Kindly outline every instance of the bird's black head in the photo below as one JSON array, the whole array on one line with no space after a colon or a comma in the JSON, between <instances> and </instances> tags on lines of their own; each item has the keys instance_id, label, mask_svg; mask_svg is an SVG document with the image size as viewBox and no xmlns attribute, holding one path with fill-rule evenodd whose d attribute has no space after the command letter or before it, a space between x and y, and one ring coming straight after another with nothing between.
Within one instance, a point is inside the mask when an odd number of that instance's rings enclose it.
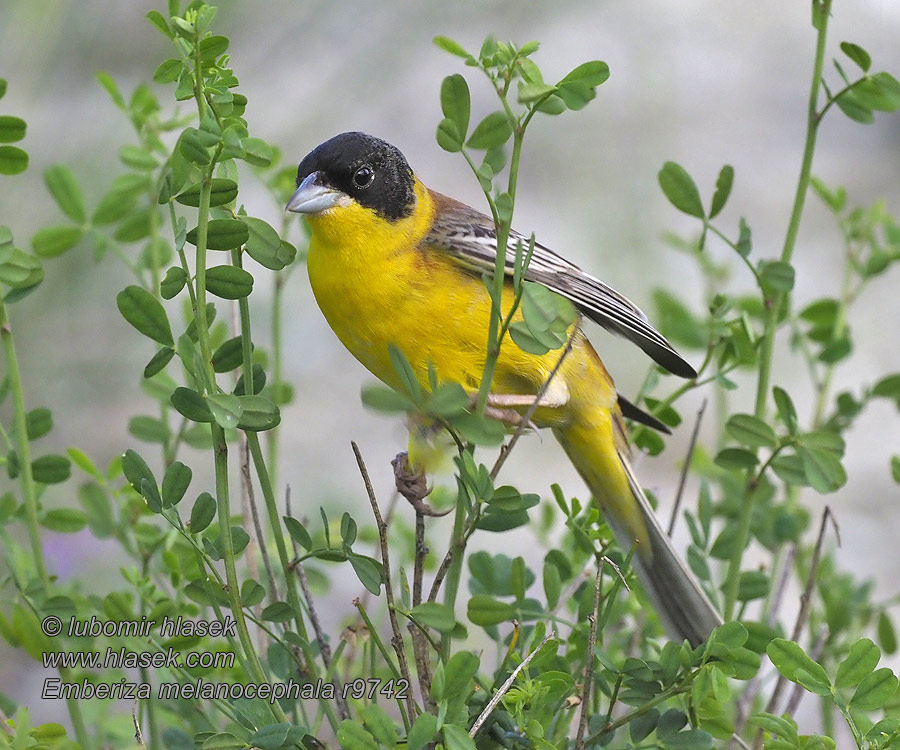
<instances>
[{"instance_id":1,"label":"bird's black head","mask_svg":"<svg viewBox=\"0 0 900 750\"><path fill-rule=\"evenodd\" d=\"M336 204L345 195L389 220L398 220L409 215L415 206L414 175L402 153L395 147L385 141L360 132L348 132L336 136L318 146L300 162L297 175L298 190L288 205L288 210L304 213L317 213Z\"/></svg>"}]
</instances>

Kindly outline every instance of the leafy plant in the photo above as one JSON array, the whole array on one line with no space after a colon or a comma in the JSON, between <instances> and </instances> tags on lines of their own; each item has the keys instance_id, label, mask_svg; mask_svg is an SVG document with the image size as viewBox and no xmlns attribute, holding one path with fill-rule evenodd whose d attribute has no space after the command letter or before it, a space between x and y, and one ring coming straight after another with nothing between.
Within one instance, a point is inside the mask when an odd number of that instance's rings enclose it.
<instances>
[{"instance_id":1,"label":"leafy plant","mask_svg":"<svg viewBox=\"0 0 900 750\"><path fill-rule=\"evenodd\" d=\"M352 446L371 517L280 503L278 427L293 393L283 379L281 322L284 279L303 261L305 237L255 217L240 189L249 179L262 182L280 207L293 191L294 167L279 168L279 151L255 136L224 37L214 33L215 9L201 1L146 16L173 50L151 77L173 95L165 103L144 83L127 96L107 73L97 76L115 107L134 127L135 140L118 151L123 168L90 207L75 172L56 164L43 177L64 219L35 233L28 253L0 226L0 327L6 370L0 393L12 416L0 431L11 489L0 496L0 530L6 566L0 633L10 646L23 649L66 689L73 739L58 724L33 725L29 709L0 696L3 746L47 748L123 746L134 741L152 748L317 748L335 741L348 750L384 748L706 748L749 742L769 748L835 748L839 718L859 748L900 747L896 675L880 658L897 650L892 609L897 600L874 601L870 583L839 569L826 539L832 515L827 506L812 540L805 488L832 494L848 481L843 460L849 427L872 400L885 399L900 407L900 373L834 394L834 371L855 361L849 309L900 257L900 228L883 203L854 208L846 191L812 176L816 139L823 117L838 110L861 123L900 108L900 85L889 73L877 72L863 47L844 41L830 85L824 71L831 0L812 0L816 47L804 153L783 248L778 257L759 257L748 219L729 230L719 223L738 175L724 165L708 201L684 167L667 161L658 175L663 194L675 208L699 221L696 237L670 239L705 278L704 312L669 289L654 294L663 333L680 346L704 354L698 376L671 390L657 367L649 368L636 402L672 428L683 423L683 397L700 388L717 399L712 449L695 439L685 470L699 479L700 491L683 513L691 535L686 559L727 620L699 647L662 640L659 622L632 583L629 551L616 550L598 509L552 485L549 498L498 477L529 419L511 435L484 411L501 346L565 356L574 309L542 286L524 281L536 238L510 243L524 138L531 123L586 108L610 74L602 61L586 62L549 84L535 61L540 46L487 39L476 55L444 36L434 42L488 82L500 108L474 118L468 78L454 72L440 86L439 146L464 158L484 192L500 248L496 266L483 280L496 308L486 335L486 367L477 398L432 371L425 389L398 348L390 355L401 389L366 386L361 401L379 411L410 414L425 442L447 440L454 453L454 485L433 487L396 459L397 496L384 508L375 494L363 454ZM107 296L148 349L140 382L155 408L131 417L121 457L103 467L77 447L60 456L39 451L55 420L26 388L10 321L58 255L89 246L97 262L121 262L131 282ZM795 240L810 189L830 208L844 247L844 273L839 287L804 305L793 303ZM66 533L86 529L122 550L121 586L100 596L53 574L46 565L41 529ZM792 360L807 369L816 406L802 419L788 390L771 382L777 335L789 334ZM338 566L358 580L360 594L342 632L326 632L319 613L332 604L320 592ZM540 555L470 551L471 541L527 525L537 533ZM0 114L0 173L10 176L26 169L23 120ZM271 347L253 334L250 303L271 283ZM823 726L801 729L791 716L808 693L821 701ZM736 372L756 383L752 414L730 408ZM666 439L643 425L631 425L632 441L650 455L666 450ZM49 486L75 482L78 507L46 508ZM785 591L792 580L804 589L800 611L792 626L783 621ZM130 718L98 691L133 687L137 700ZM727 293L722 249L745 276L744 292ZM514 305L500 313L507 251L512 253ZM214 471L212 486L200 479L204 460ZM453 513L449 534L437 516ZM900 457L888 467L900 483Z\"/></svg>"}]
</instances>

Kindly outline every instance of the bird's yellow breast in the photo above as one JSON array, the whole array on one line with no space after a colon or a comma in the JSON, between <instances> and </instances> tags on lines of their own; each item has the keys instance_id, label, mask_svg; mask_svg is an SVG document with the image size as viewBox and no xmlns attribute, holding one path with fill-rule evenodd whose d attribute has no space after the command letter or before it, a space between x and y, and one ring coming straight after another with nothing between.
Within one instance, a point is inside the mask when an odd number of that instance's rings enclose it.
<instances>
[{"instance_id":1,"label":"bird's yellow breast","mask_svg":"<svg viewBox=\"0 0 900 750\"><path fill-rule=\"evenodd\" d=\"M427 188L416 179L415 188L417 204L409 216L393 222L352 201L308 218L312 231L308 262L310 280L315 297L329 324L349 351L378 378L394 387L400 386L389 356L389 345L395 344L409 360L423 386L427 387L429 362L434 366L441 381L456 381L472 392L478 389L486 356L491 301L481 279L425 242L436 206ZM508 337L503 344L492 389L494 393L535 394L559 359L559 350L538 356L521 351ZM578 393L587 382L597 383L596 377L585 378L585 370L595 369L600 360L586 355L589 343L578 333L577 344L558 377L577 392L571 394L608 407L616 399L611 385L604 392ZM539 422L553 424L564 418L566 410L558 410L552 414L539 414ZM508 284L503 297L503 310L511 308L514 293Z\"/></svg>"}]
</instances>

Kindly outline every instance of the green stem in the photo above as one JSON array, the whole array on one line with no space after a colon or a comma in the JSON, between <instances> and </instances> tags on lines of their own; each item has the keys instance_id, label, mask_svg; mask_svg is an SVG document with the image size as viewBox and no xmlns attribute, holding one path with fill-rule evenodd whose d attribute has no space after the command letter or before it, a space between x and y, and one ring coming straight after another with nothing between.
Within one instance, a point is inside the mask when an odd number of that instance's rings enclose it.
<instances>
[{"instance_id":1,"label":"green stem","mask_svg":"<svg viewBox=\"0 0 900 750\"><path fill-rule=\"evenodd\" d=\"M272 332L272 373L273 381L277 394L283 390L282 380L283 374L282 339L282 323L284 291L285 280L280 273L274 275L271 324ZM267 464L270 468L270 473L273 485L277 485L278 457L278 429L277 425L267 434L268 459Z\"/></svg>"},{"instance_id":2,"label":"green stem","mask_svg":"<svg viewBox=\"0 0 900 750\"><path fill-rule=\"evenodd\" d=\"M827 28L832 0L822 0L821 21L818 28L815 60L808 105L806 138L800 172L794 199L793 207L781 255L781 261L790 263L793 255L810 181L812 164L815 148L819 121L817 106L824 62ZM775 335L778 319L778 315L786 293L779 291L773 295L768 308L763 339L756 399L755 415L760 418L764 418L769 386Z\"/></svg>"},{"instance_id":3,"label":"green stem","mask_svg":"<svg viewBox=\"0 0 900 750\"><path fill-rule=\"evenodd\" d=\"M511 208L508 220L499 222L496 226L497 248L493 278L492 308L488 334L487 355L476 404L477 414L483 414L490 392L502 342L498 334L502 319L501 299L506 279L506 262L507 248L514 204L524 130L518 126L516 121L510 123L514 127L513 142L513 150L511 158L507 193L510 199ZM508 104L502 96L502 100L508 109ZM495 211L495 223L497 218Z\"/></svg>"},{"instance_id":4,"label":"green stem","mask_svg":"<svg viewBox=\"0 0 900 750\"><path fill-rule=\"evenodd\" d=\"M12 329L5 304L0 298L0 331L8 372L7 376L13 399L14 419L19 467L25 506L27 527L36 571L44 589L48 589L50 582L44 558L40 531L37 492L32 472L30 448L27 433L26 409L21 377Z\"/></svg>"},{"instance_id":5,"label":"green stem","mask_svg":"<svg viewBox=\"0 0 900 750\"><path fill-rule=\"evenodd\" d=\"M818 19L816 52L808 105L805 146L790 219L781 255L781 261L790 263L795 249L797 237L809 186L819 121L817 106L824 62L826 38L832 0L821 0ZM738 522L738 529L725 583L725 620L731 620L737 598L742 558L749 537L754 500L753 486L748 475ZM759 372L755 405L755 417L765 419L778 317L785 299L785 292L777 291L768 302L768 306L760 353Z\"/></svg>"},{"instance_id":6,"label":"green stem","mask_svg":"<svg viewBox=\"0 0 900 750\"><path fill-rule=\"evenodd\" d=\"M241 602L230 522L231 518L229 494L228 465L228 449L223 428L215 423L211 423L211 431L213 444L217 508L227 583L227 594L241 645L253 679L263 681L267 679L252 643L247 626ZM206 311L206 258L212 172L212 163L202 178L200 193L196 253L196 314L198 337L203 362L205 389L207 393L215 393L215 375L212 365L212 356ZM283 720L283 712L277 703L272 706L279 720Z\"/></svg>"}]
</instances>

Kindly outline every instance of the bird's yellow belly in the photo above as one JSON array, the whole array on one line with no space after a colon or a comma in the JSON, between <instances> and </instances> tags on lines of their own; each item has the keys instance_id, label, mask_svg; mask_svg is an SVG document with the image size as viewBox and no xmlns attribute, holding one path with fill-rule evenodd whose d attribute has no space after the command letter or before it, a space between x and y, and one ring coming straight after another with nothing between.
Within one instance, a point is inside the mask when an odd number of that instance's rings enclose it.
<instances>
[{"instance_id":1,"label":"bird's yellow belly","mask_svg":"<svg viewBox=\"0 0 900 750\"><path fill-rule=\"evenodd\" d=\"M490 309L489 297L481 280L463 271L457 264L436 252L424 254L419 249L400 253L387 262L360 264L358 254L313 240L308 259L311 286L324 316L343 344L374 375L391 386L401 387L389 355L390 344L396 346L408 359L422 385L427 388L429 364L434 368L441 382L457 382L472 393L478 389L485 365ZM494 393L535 395L557 362L561 351L552 351L542 356L525 353L507 336L501 349L492 389ZM579 344L559 377L563 381L567 370L583 357ZM512 289L505 290L503 310L508 310L512 303Z\"/></svg>"}]
</instances>

